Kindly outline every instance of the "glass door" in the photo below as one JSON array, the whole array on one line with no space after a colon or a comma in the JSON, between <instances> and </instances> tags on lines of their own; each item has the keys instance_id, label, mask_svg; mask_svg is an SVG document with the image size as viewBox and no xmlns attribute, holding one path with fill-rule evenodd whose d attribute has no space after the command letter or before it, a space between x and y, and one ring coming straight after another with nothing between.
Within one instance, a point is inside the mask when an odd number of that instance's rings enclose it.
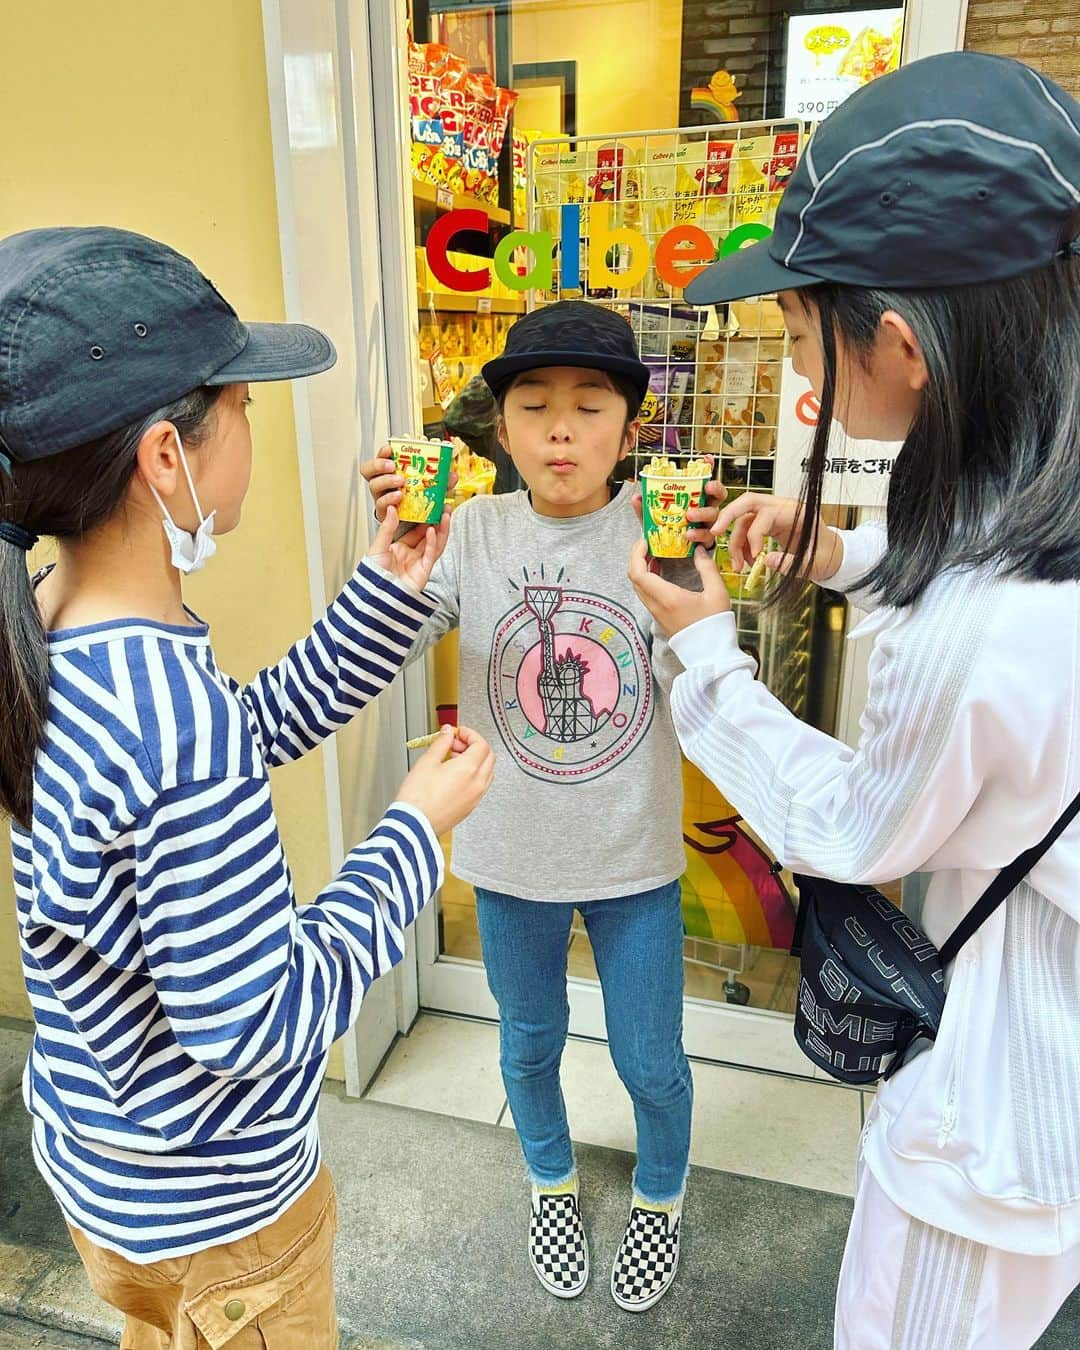
<instances>
[{"instance_id":1,"label":"glass door","mask_svg":"<svg viewBox=\"0 0 1080 1350\"><path fill-rule=\"evenodd\" d=\"M428 432L457 431L464 493L515 489L515 476L486 427L457 398L526 308L573 296L612 306L629 320L652 379L631 474L655 455L710 456L729 492L774 490L786 340L778 310L770 297L706 312L685 306L671 231L682 226L681 245L705 235L718 248L733 248L766 235L810 122L830 104L899 62L903 6L787 6L762 1L749 15L744 0L577 0L517 0L482 6L433 0L412 14L412 161L416 229L418 354ZM691 1055L799 1074L813 1072L791 1038L799 968L788 954L798 901L792 882L732 806L692 764L683 763L685 1042ZM725 571L743 647L755 653L763 681L793 712L831 733L836 733L848 608L840 597L815 590L789 611L764 607L757 581ZM418 929L420 1005L483 1018L497 1015L484 978L472 889L450 870L439 904ZM488 262L489 291L457 294L432 278L427 242L447 210L482 210L487 227L456 236L463 271ZM479 77L494 107L514 106L500 151L469 157L460 144L453 92ZM604 1038L602 1001L587 935L579 921L571 933L568 959L572 1032ZM457 720L457 646L452 633L429 656L426 689L409 707L411 727ZM612 237L600 283L588 270L590 210L600 205ZM550 269L526 247L498 246L511 231L526 228L556 240ZM578 207L578 240L564 234L566 206ZM634 230L646 248L625 241Z\"/></svg>"}]
</instances>

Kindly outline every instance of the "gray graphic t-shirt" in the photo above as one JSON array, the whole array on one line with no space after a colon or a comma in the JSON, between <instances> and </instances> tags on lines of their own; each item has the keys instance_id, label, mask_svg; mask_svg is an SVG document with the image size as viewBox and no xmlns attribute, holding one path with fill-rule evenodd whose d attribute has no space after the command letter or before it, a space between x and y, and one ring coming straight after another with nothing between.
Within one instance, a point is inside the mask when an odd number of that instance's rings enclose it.
<instances>
[{"instance_id":1,"label":"gray graphic t-shirt","mask_svg":"<svg viewBox=\"0 0 1080 1350\"><path fill-rule=\"evenodd\" d=\"M668 691L681 666L634 593L626 574L630 551L641 530L625 485L606 506L586 516L561 520L536 514L525 491L470 500L455 512L448 546L425 593L438 606L413 649L413 658L455 625L460 631L459 720L488 738L498 758L494 784L476 811L454 831L453 872L477 886L535 900L580 902L640 892L673 881L683 872L681 758L669 713Z\"/></svg>"}]
</instances>

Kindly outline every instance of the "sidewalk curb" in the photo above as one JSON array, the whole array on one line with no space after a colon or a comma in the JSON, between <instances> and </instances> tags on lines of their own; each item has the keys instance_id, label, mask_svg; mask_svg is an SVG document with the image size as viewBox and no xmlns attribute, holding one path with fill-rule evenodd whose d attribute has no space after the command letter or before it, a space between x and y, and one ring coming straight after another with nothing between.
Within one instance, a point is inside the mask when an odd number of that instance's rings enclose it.
<instances>
[{"instance_id":1,"label":"sidewalk curb","mask_svg":"<svg viewBox=\"0 0 1080 1350\"><path fill-rule=\"evenodd\" d=\"M0 1242L0 1313L101 1340L113 1346L119 1342L123 1318L100 1300L91 1288L81 1262L74 1256L69 1260L44 1251Z\"/></svg>"},{"instance_id":2,"label":"sidewalk curb","mask_svg":"<svg viewBox=\"0 0 1080 1350\"><path fill-rule=\"evenodd\" d=\"M0 1242L0 1314L49 1328L93 1338L105 1345L116 1346L121 1335L123 1319L99 1299L90 1287L82 1264L76 1259L66 1260L46 1252L31 1250ZM352 1335L343 1329L340 1350L429 1350L419 1342Z\"/></svg>"}]
</instances>

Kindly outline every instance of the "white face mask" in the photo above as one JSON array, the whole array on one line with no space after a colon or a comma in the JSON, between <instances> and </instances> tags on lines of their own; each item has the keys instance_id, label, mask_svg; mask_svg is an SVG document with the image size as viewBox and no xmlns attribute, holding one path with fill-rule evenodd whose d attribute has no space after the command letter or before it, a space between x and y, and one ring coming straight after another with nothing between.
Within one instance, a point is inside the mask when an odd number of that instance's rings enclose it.
<instances>
[{"instance_id":1,"label":"white face mask","mask_svg":"<svg viewBox=\"0 0 1080 1350\"><path fill-rule=\"evenodd\" d=\"M194 535L177 526L158 492L150 484L150 489L163 513L163 526L172 550L171 564L185 575L200 570L216 551L216 543L213 537L215 511L204 517L194 486L179 433L173 430L182 465L200 523Z\"/></svg>"}]
</instances>

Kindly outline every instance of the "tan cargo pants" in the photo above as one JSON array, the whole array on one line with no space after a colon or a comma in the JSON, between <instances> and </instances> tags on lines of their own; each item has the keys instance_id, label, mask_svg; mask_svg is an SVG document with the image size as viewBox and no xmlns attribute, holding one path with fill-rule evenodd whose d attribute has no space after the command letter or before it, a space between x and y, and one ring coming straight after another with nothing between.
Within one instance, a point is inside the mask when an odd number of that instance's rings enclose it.
<instances>
[{"instance_id":1,"label":"tan cargo pants","mask_svg":"<svg viewBox=\"0 0 1080 1350\"><path fill-rule=\"evenodd\" d=\"M185 1256L141 1266L96 1245L82 1231L68 1226L97 1295L126 1315L120 1350L336 1350L339 1345L333 1286L333 1241L337 1226L335 1195L330 1174L324 1166L307 1191L276 1222L244 1238Z\"/></svg>"}]
</instances>

